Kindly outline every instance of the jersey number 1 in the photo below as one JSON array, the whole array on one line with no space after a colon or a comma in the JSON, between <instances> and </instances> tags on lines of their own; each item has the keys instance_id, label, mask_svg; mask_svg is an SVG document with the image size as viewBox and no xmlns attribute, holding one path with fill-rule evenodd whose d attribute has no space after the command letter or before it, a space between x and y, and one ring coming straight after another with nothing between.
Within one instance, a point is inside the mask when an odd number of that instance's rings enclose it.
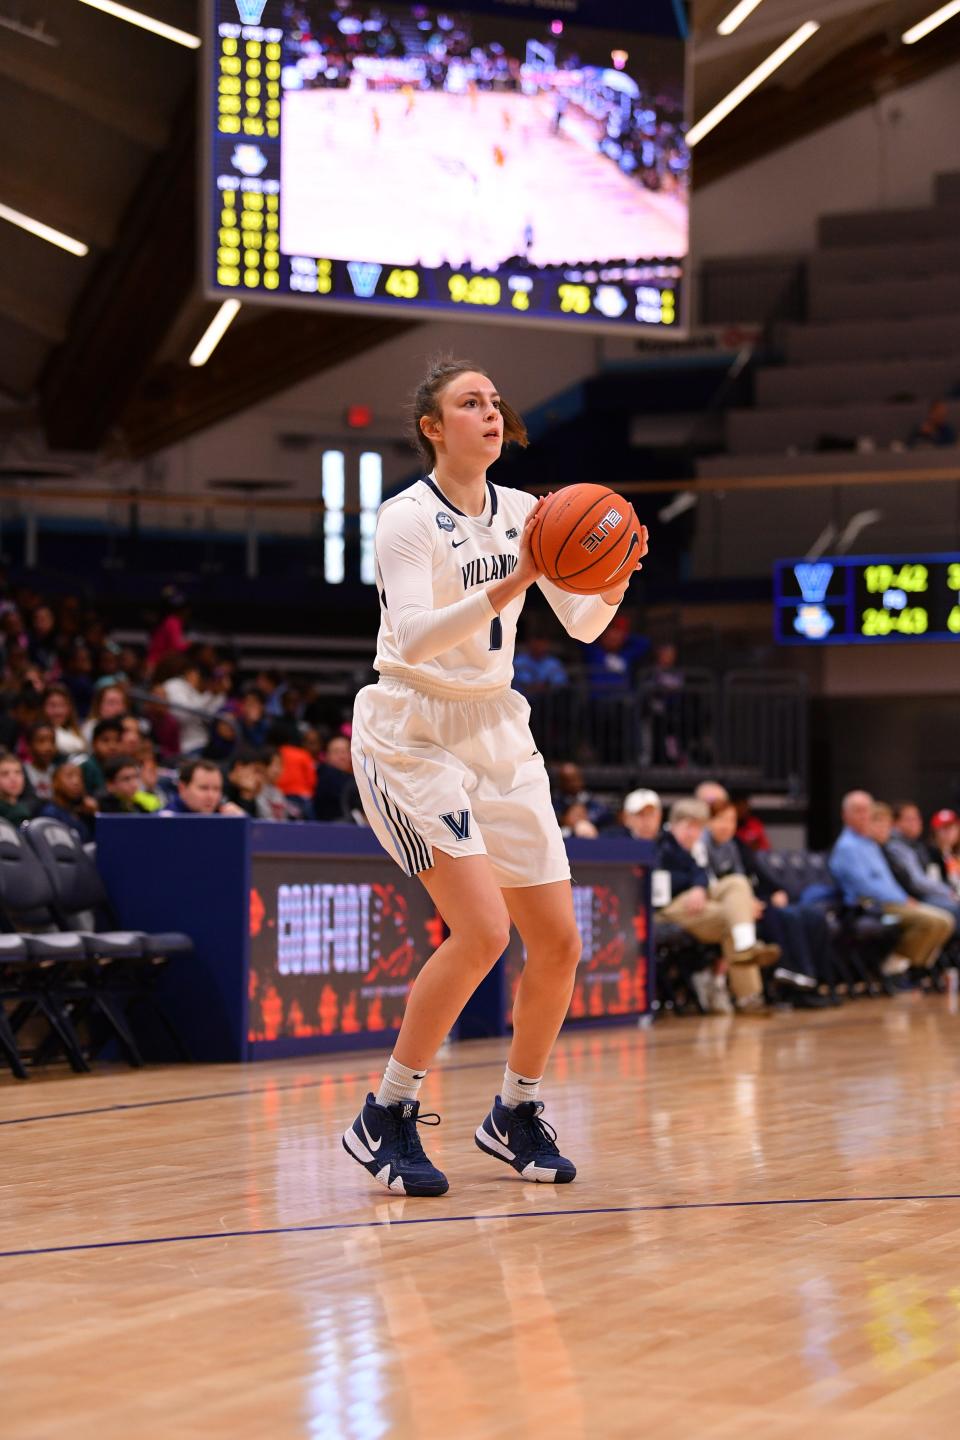
<instances>
[{"instance_id":1,"label":"jersey number 1","mask_svg":"<svg viewBox=\"0 0 960 1440\"><path fill-rule=\"evenodd\" d=\"M503 641L502 624L499 617L495 617L491 622L490 631L490 640L489 649L493 651L501 650Z\"/></svg>"}]
</instances>

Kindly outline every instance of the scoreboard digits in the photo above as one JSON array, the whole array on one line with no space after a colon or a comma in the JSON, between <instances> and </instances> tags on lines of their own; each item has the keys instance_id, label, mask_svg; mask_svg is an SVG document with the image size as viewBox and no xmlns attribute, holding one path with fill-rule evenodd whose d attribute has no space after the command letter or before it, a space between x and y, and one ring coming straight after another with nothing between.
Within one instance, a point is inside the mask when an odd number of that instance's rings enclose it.
<instances>
[{"instance_id":1,"label":"scoreboard digits","mask_svg":"<svg viewBox=\"0 0 960 1440\"><path fill-rule=\"evenodd\" d=\"M774 611L775 639L782 644L838 644L960 639L960 560L947 555L922 557L842 557L830 560L776 562L774 574Z\"/></svg>"}]
</instances>

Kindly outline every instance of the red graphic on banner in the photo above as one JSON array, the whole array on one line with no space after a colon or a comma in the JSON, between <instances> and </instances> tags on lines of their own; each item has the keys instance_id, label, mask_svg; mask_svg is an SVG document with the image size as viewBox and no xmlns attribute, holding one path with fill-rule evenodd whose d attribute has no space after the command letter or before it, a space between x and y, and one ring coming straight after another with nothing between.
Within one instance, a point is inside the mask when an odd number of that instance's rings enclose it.
<instances>
[{"instance_id":1,"label":"red graphic on banner","mask_svg":"<svg viewBox=\"0 0 960 1440\"><path fill-rule=\"evenodd\" d=\"M249 927L251 937L256 937L260 932L265 914L265 907L262 899L256 888L251 887L250 896L250 904Z\"/></svg>"}]
</instances>

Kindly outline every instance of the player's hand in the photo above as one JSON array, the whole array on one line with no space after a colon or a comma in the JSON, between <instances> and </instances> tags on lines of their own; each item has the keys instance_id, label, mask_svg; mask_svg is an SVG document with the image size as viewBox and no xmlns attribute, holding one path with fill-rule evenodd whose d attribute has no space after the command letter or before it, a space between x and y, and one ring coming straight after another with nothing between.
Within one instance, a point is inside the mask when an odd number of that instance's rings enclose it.
<instances>
[{"instance_id":1,"label":"player's hand","mask_svg":"<svg viewBox=\"0 0 960 1440\"><path fill-rule=\"evenodd\" d=\"M638 530L640 542L636 555L636 563L626 580L617 588L601 592L601 597L608 605L618 605L623 598L633 575L642 569L642 561L648 552L649 544L648 531L646 525L639 525Z\"/></svg>"},{"instance_id":2,"label":"player's hand","mask_svg":"<svg viewBox=\"0 0 960 1440\"><path fill-rule=\"evenodd\" d=\"M525 519L519 545L518 567L514 577L524 580L529 587L543 571L534 558L531 542L532 535L537 525L549 495L540 498Z\"/></svg>"}]
</instances>

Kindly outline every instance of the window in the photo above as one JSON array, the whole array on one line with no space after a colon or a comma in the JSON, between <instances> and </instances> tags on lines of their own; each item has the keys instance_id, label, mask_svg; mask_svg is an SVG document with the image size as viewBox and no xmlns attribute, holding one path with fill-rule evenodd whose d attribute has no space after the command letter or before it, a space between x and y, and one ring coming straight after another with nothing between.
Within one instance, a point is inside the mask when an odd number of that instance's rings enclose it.
<instances>
[{"instance_id":1,"label":"window","mask_svg":"<svg viewBox=\"0 0 960 1440\"><path fill-rule=\"evenodd\" d=\"M363 584L376 585L375 532L377 513L382 497L382 455L377 452L364 452L360 454L359 469L360 519L360 577Z\"/></svg>"},{"instance_id":2,"label":"window","mask_svg":"<svg viewBox=\"0 0 960 1440\"><path fill-rule=\"evenodd\" d=\"M343 582L345 569L344 522L345 488L345 461L343 451L327 450L322 454L322 496L325 508L323 520L324 546L324 578L327 583L338 584Z\"/></svg>"}]
</instances>

